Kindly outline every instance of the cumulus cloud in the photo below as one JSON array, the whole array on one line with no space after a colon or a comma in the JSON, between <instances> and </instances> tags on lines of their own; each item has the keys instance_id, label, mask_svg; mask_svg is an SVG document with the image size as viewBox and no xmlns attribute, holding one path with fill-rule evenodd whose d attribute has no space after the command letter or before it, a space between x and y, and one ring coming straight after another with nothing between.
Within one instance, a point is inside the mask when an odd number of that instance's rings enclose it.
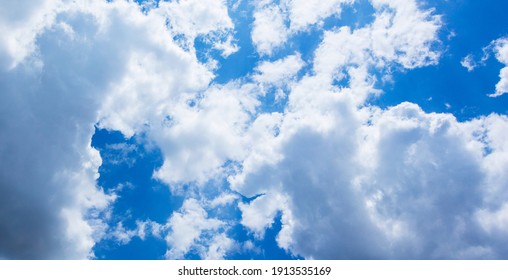
<instances>
[{"instance_id":1,"label":"cumulus cloud","mask_svg":"<svg viewBox=\"0 0 508 280\"><path fill-rule=\"evenodd\" d=\"M16 2L2 1L2 8L0 12L0 66L4 70L13 68L24 59L27 55L36 50L35 40L36 36L46 28L53 22L56 12L61 4L61 1L39 1L24 0Z\"/></svg>"},{"instance_id":2,"label":"cumulus cloud","mask_svg":"<svg viewBox=\"0 0 508 280\"><path fill-rule=\"evenodd\" d=\"M238 50L238 46L234 44L231 33L234 27L233 23L228 14L228 8L225 0L218 1L214 0L198 1L200 0L184 1L179 0L175 1L165 1L159 2L159 8L153 11L157 13L161 13L168 19L171 32L175 37L181 35L186 39L177 41L187 48L194 49L194 41L197 36L206 36L208 41L210 41L215 48L222 51L223 56L226 57Z\"/></svg>"},{"instance_id":3,"label":"cumulus cloud","mask_svg":"<svg viewBox=\"0 0 508 280\"><path fill-rule=\"evenodd\" d=\"M504 180L496 170L506 168L504 148L492 148L504 136L492 132L498 127L506 127L506 117L495 115L463 123L457 121L452 115L424 113L416 104L404 103L386 110L371 106L358 108L375 89L371 69L385 69L389 67L413 68L436 64L440 55L434 48L441 20L429 11L421 11L415 2L371 1L377 11L374 23L354 31L346 27L326 32L321 44L316 51L313 66L315 75L308 75L292 85L285 114L277 125L277 136L261 138L265 145L272 147L272 153L263 161L257 152L247 157L242 172L229 178L232 188L248 196L265 193L262 198L241 206L243 215L242 223L260 236L273 220L274 212L288 213L278 240L280 246L307 258L333 259L343 258L498 258L506 255L505 250L496 246L505 239L499 237L498 221L504 220L504 198L487 204L491 210L485 210L487 199L506 195L503 190ZM284 194L286 203L267 204L278 194ZM332 85L333 80L346 80L340 88Z\"/></svg>"},{"instance_id":4,"label":"cumulus cloud","mask_svg":"<svg viewBox=\"0 0 508 280\"><path fill-rule=\"evenodd\" d=\"M109 56L95 50L93 46L81 44L83 37L98 31L91 14L70 12L44 25L51 25L38 33L34 41L24 43L25 50L31 50L30 44L37 45L37 53L24 53L24 59L9 70L2 70L0 124L0 151L2 159L0 177L2 214L0 220L1 233L0 254L7 258L85 258L91 256L91 248L100 236L105 225L101 222L101 212L115 198L105 194L94 185L101 156L89 146L99 105L95 99L101 91L107 88L107 80L114 77L116 71L98 70L94 73L103 79L89 79L89 70L93 67L113 62L117 57L113 54ZM68 22L68 26L82 27L71 36L59 22ZM41 28L38 21L27 18L27 23L35 22L31 30ZM13 61L19 60L18 54L4 53ZM89 61L82 60L83 55L91 57ZM40 13L34 12L32 16L39 18ZM45 11L50 14L55 11Z\"/></svg>"},{"instance_id":5,"label":"cumulus cloud","mask_svg":"<svg viewBox=\"0 0 508 280\"><path fill-rule=\"evenodd\" d=\"M262 238L267 227L270 227L277 213L282 209L288 207L283 205L287 203L283 195L277 194L272 194L268 196L262 196L257 198L253 201L247 204L241 203L239 204L239 208L242 212L242 219L241 223L248 228L252 230L257 238Z\"/></svg>"},{"instance_id":6,"label":"cumulus cloud","mask_svg":"<svg viewBox=\"0 0 508 280\"><path fill-rule=\"evenodd\" d=\"M211 243L208 247L206 254L202 255L203 259L210 260L217 260L224 259L227 253L228 253L232 250L236 243L225 234L223 233L224 234L217 235L214 237Z\"/></svg>"},{"instance_id":7,"label":"cumulus cloud","mask_svg":"<svg viewBox=\"0 0 508 280\"><path fill-rule=\"evenodd\" d=\"M233 82L222 86L216 85L206 90L203 97L195 101L191 100L191 104L186 100L176 103L168 115L169 119L168 123L163 124L156 129L151 130L150 134L159 146L165 155L166 159L162 167L156 172L155 176L173 186L177 186L183 183L197 183L202 184L211 179L222 176L224 162L228 160L241 160L245 153L245 133L248 124L259 103L255 86L249 84L243 85Z\"/></svg>"},{"instance_id":8,"label":"cumulus cloud","mask_svg":"<svg viewBox=\"0 0 508 280\"><path fill-rule=\"evenodd\" d=\"M508 146L506 140L507 117L495 114L461 123L451 114L426 113L417 105L408 102L384 109L365 103L381 90L376 88L378 78L398 69L408 70L436 64L440 56L438 33L442 23L432 10L422 10L416 1L371 0L374 21L360 28L338 27L325 31L312 57L306 62L297 51L279 59L259 62L248 77L214 85L212 69L198 61L193 43L201 35L226 57L238 49L225 1L170 1L144 9L129 1L49 2L22 1L26 7L0 19L0 92L0 193L0 256L6 258L93 258L92 248L97 241L108 237L126 245L134 237L152 235L167 242L166 258L177 259L193 254L209 259L220 259L239 248L257 250L251 240L238 244L230 235L231 224L240 223L259 241L278 216L282 225L276 242L289 253L311 259L392 258L507 258L506 242ZM122 132L127 138L141 132L161 150L165 162L152 176L170 186L173 195L183 195L185 203L162 224L139 220L133 230L120 223L110 226L107 213L117 197L98 188L95 182L101 158L89 145L95 126ZM266 57L283 48L294 34L320 25L326 17L341 15L343 5L351 5L355 1L288 1L259 1L255 6L251 38L258 52ZM263 112L261 101L269 90L282 91L287 102L280 112ZM498 60L508 65L506 40L500 39L492 46ZM240 222L214 212L221 207L237 207L241 214ZM506 92L504 67L494 97ZM210 200L205 191L226 179L227 186L218 187ZM473 69L473 63L466 59L462 64ZM257 197L246 203L240 197ZM126 153L129 147L117 147Z\"/></svg>"},{"instance_id":9,"label":"cumulus cloud","mask_svg":"<svg viewBox=\"0 0 508 280\"><path fill-rule=\"evenodd\" d=\"M200 237L205 231L216 230L222 225L221 221L214 219L208 219L207 213L196 200L190 199L185 201L180 211L173 214L168 221L168 225L171 229L169 233L165 238L170 248L167 252L165 256L171 259L181 259L200 239ZM220 253L228 247L229 239L224 236L216 236L212 246L206 254L210 257L217 257ZM225 242L227 243L223 249L220 244Z\"/></svg>"},{"instance_id":10,"label":"cumulus cloud","mask_svg":"<svg viewBox=\"0 0 508 280\"><path fill-rule=\"evenodd\" d=\"M268 55L272 54L273 50L283 45L288 40L288 33L285 21L286 21L285 16L279 6L272 4L258 9L254 14L254 21L251 35L253 43L260 54Z\"/></svg>"},{"instance_id":11,"label":"cumulus cloud","mask_svg":"<svg viewBox=\"0 0 508 280\"><path fill-rule=\"evenodd\" d=\"M472 131L471 127L487 126L487 130L495 129L492 120L497 126L506 127L506 118L495 115L469 123L459 123L453 116L445 114L426 114L416 104L405 103L387 110L374 112L371 117L353 111L333 112L335 117L329 118L329 129L323 131L307 128L289 136L281 147L282 160L274 164L266 165L247 175L239 188L240 192L267 192L265 203L254 201L247 206L241 206L244 215L242 223L259 234L270 225L276 211L290 214L291 219L283 220L283 243L279 238L279 245L307 258L331 259L342 258L497 258L506 256L506 250L496 245L503 241L504 223L497 223L505 218L503 180L498 170L506 169L505 150L497 149L489 154L484 154L484 144L477 140L477 132ZM264 205L274 192L285 193L287 202ZM498 141L505 136L489 134L488 141ZM283 125L281 129L282 138L286 132ZM503 159L498 162L491 162L492 158ZM496 201L485 203L496 196Z\"/></svg>"},{"instance_id":12,"label":"cumulus cloud","mask_svg":"<svg viewBox=\"0 0 508 280\"><path fill-rule=\"evenodd\" d=\"M429 65L437 63L440 53L435 48L437 33L440 27L439 17L431 14L431 11L421 11L413 0L405 3L390 1L373 1L373 5L376 10L374 22L370 25L353 31L346 26L334 31L325 32L325 37L317 53L314 66L317 72L333 73L334 68L346 66L348 64L358 65L370 63L377 67L389 67L391 63L396 63L406 68L410 69ZM340 52L332 51L338 49L342 50Z\"/></svg>"},{"instance_id":13,"label":"cumulus cloud","mask_svg":"<svg viewBox=\"0 0 508 280\"><path fill-rule=\"evenodd\" d=\"M1 173L2 202L1 231L1 255L6 258L82 258L93 257L91 250L96 241L105 236L107 226L104 213L115 198L94 185L101 156L89 146L95 123L104 128L120 130L126 137L141 131L151 122L160 123L168 113L168 107L160 100L177 100L186 98L180 93L193 92L206 87L212 76L191 52L187 52L170 40L171 31L165 28L166 17L152 10L148 15L143 14L135 3L120 1L111 2L99 1L64 3L54 2L24 1L27 8L11 9L20 13L20 17L2 17L1 35L8 44L1 48L2 64L1 126L0 151L2 156ZM202 25L204 32L211 30Z\"/></svg>"},{"instance_id":14,"label":"cumulus cloud","mask_svg":"<svg viewBox=\"0 0 508 280\"><path fill-rule=\"evenodd\" d=\"M286 1L283 1L287 8L291 24L289 28L293 31L298 31L306 29L310 25L322 23L322 20L332 15L341 15L341 6L351 4L355 2L355 0L338 0L326 1L312 0L308 1L300 0L290 0Z\"/></svg>"},{"instance_id":15,"label":"cumulus cloud","mask_svg":"<svg viewBox=\"0 0 508 280\"><path fill-rule=\"evenodd\" d=\"M333 15L340 16L342 5L353 4L355 0L311 1L289 0L276 2L278 1L264 1L258 2L254 14L254 24L251 36L254 44L259 53L265 55L271 55L273 51L284 45L288 40L292 36L299 32L306 31L310 26L317 25L322 25L324 19Z\"/></svg>"},{"instance_id":16,"label":"cumulus cloud","mask_svg":"<svg viewBox=\"0 0 508 280\"><path fill-rule=\"evenodd\" d=\"M281 83L286 82L290 79L293 78L304 65L304 63L301 59L299 54L291 55L273 62L264 61L256 67L257 74L254 75L253 78L256 82L266 84L270 84L281 85Z\"/></svg>"}]
</instances>

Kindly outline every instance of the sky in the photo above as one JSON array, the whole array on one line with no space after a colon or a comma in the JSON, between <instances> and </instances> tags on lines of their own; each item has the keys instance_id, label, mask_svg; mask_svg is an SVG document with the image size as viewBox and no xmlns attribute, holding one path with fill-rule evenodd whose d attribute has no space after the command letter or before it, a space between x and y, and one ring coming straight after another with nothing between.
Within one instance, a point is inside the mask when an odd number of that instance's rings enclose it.
<instances>
[{"instance_id":1,"label":"sky","mask_svg":"<svg viewBox=\"0 0 508 280\"><path fill-rule=\"evenodd\" d=\"M501 0L480 1L466 0L172 0L111 0L0 0L0 259L424 259L508 259L508 61L508 2Z\"/></svg>"}]
</instances>

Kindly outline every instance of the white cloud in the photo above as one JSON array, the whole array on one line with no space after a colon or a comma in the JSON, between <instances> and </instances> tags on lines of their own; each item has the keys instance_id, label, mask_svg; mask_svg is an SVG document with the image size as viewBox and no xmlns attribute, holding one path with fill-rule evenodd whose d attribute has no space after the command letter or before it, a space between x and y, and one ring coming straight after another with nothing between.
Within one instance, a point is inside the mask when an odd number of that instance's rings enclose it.
<instances>
[{"instance_id":1,"label":"white cloud","mask_svg":"<svg viewBox=\"0 0 508 280\"><path fill-rule=\"evenodd\" d=\"M217 207L229 205L233 203L240 198L239 197L239 196L235 194L229 193L224 193L222 194L210 201L209 206L212 208L217 208Z\"/></svg>"},{"instance_id":2,"label":"white cloud","mask_svg":"<svg viewBox=\"0 0 508 280\"><path fill-rule=\"evenodd\" d=\"M341 15L341 5L351 4L355 2L355 0L334 0L330 1L310 0L288 0L284 2L287 7L291 23L289 28L294 32L306 29L310 25L318 23L319 24L326 18L333 15Z\"/></svg>"},{"instance_id":3,"label":"white cloud","mask_svg":"<svg viewBox=\"0 0 508 280\"><path fill-rule=\"evenodd\" d=\"M278 148L277 152L283 154L278 162L258 167L254 170L244 169L244 172L253 172L244 177L243 184L234 186L242 193L267 192L265 201L271 201L270 195L279 192L286 194L286 203L272 203L276 206L286 205L285 213L289 214L287 218L282 220L284 230L278 236L279 245L285 248L291 248L292 252L308 258L319 258L358 257L367 252L372 252L372 258L379 254L381 240L374 241L363 234L379 237L374 226L369 225L367 213L360 201L361 196L352 188L348 186L357 165L353 158L355 149L354 140L355 130L357 122L351 111L338 100L333 100L333 93L315 92L324 96L331 111L322 111L292 112L285 117L280 129L280 136L283 142ZM245 216L242 221L246 226L258 232L273 220L273 211L271 207L261 205L260 207L242 209ZM322 127L314 127L311 123L327 124ZM251 213L253 208L261 212L256 215ZM361 244L352 240L362 240ZM255 199L252 207L256 205Z\"/></svg>"},{"instance_id":4,"label":"white cloud","mask_svg":"<svg viewBox=\"0 0 508 280\"><path fill-rule=\"evenodd\" d=\"M276 5L269 5L259 9L254 12L254 21L251 35L253 43L260 54L267 55L271 55L274 49L281 47L285 43L288 38L288 33L285 21L286 21L284 14L280 7Z\"/></svg>"},{"instance_id":5,"label":"white cloud","mask_svg":"<svg viewBox=\"0 0 508 280\"><path fill-rule=\"evenodd\" d=\"M404 103L381 114L376 120L368 133L375 146L368 150L375 151L373 157L377 166L371 167L369 176L363 179L361 184L366 191L376 195L371 200L377 210L376 219L389 221L388 231L393 233L388 236L396 245L392 249L396 256L407 258L454 258L457 252L478 244L473 241L468 242L466 236L475 232L477 228L470 217L481 204L481 188L485 175L481 171L481 152L476 145L471 145L471 135L450 115L426 114L414 104ZM392 229L390 223L397 227Z\"/></svg>"},{"instance_id":6,"label":"white cloud","mask_svg":"<svg viewBox=\"0 0 508 280\"><path fill-rule=\"evenodd\" d=\"M291 55L273 62L265 61L259 64L256 68L257 75L256 73L253 78L257 83L274 84L280 86L282 83L287 82L291 79L295 77L298 72L304 65L304 63L301 59L299 54L294 54L296 55Z\"/></svg>"},{"instance_id":7,"label":"white cloud","mask_svg":"<svg viewBox=\"0 0 508 280\"><path fill-rule=\"evenodd\" d=\"M200 239L200 237L204 232L218 230L222 225L221 221L214 219L210 219L207 217L207 213L195 199L187 199L184 203L180 211L173 213L169 220L167 225L170 231L165 238L169 248L165 256L170 259L182 259L189 251ZM213 244L206 256L213 258L224 252L229 247L226 236L218 236L213 242Z\"/></svg>"},{"instance_id":8,"label":"white cloud","mask_svg":"<svg viewBox=\"0 0 508 280\"><path fill-rule=\"evenodd\" d=\"M440 54L432 47L437 41L437 32L440 27L439 17L431 14L431 11L422 11L417 8L414 1L401 2L387 1L372 1L376 11L374 23L363 28L352 31L347 27L325 33L325 37L317 52L315 63L315 68L317 72L333 73L334 69L351 64L371 64L378 67L385 67L395 63L410 69L429 65L437 63ZM338 49L342 50L340 52L332 51ZM384 9L388 6L392 9Z\"/></svg>"},{"instance_id":9,"label":"white cloud","mask_svg":"<svg viewBox=\"0 0 508 280\"><path fill-rule=\"evenodd\" d=\"M183 50L170 40L172 34L165 27L165 17L154 8L145 16L135 3L125 1L52 2L24 1L25 6L10 9L19 16L3 17L0 23L0 36L7 45L0 46L0 56L2 61L1 90L0 152L2 159L0 173L2 200L0 223L3 233L0 244L0 255L10 258L82 258L93 257L92 246L108 233L105 212L114 199L95 186L100 158L97 151L90 148L90 140L94 132L94 125L98 120L103 128L120 130L127 136L145 130L147 124L159 124L168 113L170 100L180 100L207 86L212 75L206 68L198 63L194 55ZM31 206L21 208L19 203Z\"/></svg>"},{"instance_id":10,"label":"white cloud","mask_svg":"<svg viewBox=\"0 0 508 280\"><path fill-rule=\"evenodd\" d=\"M469 54L461 60L461 65L465 68L470 72L474 70L478 65L471 54Z\"/></svg>"},{"instance_id":11,"label":"white cloud","mask_svg":"<svg viewBox=\"0 0 508 280\"><path fill-rule=\"evenodd\" d=\"M221 86L215 85L206 90L203 97L192 101L197 104L189 107L188 100L182 100L174 104L168 114L171 118L170 123L162 125L150 131L150 135L160 147L165 156L165 161L162 167L156 172L155 176L174 187L186 182L191 183L195 182L201 184L222 174L224 162L228 160L239 160L243 158L245 153L244 135L251 117L259 103L256 98L258 93L253 85L247 84L243 85L234 82Z\"/></svg>"},{"instance_id":12,"label":"white cloud","mask_svg":"<svg viewBox=\"0 0 508 280\"><path fill-rule=\"evenodd\" d=\"M34 43L36 36L46 28L51 25L54 20L55 14L61 5L61 1L51 1L47 0L41 1L21 0L16 2L8 1L1 1L2 9L0 9L0 67L3 69L12 69L28 55L37 49Z\"/></svg>"},{"instance_id":13,"label":"white cloud","mask_svg":"<svg viewBox=\"0 0 508 280\"><path fill-rule=\"evenodd\" d=\"M115 240L116 240L122 244L126 244L130 242L132 238L136 235L136 232L132 230L129 230L125 229L122 222L119 222L116 227L112 234Z\"/></svg>"},{"instance_id":14,"label":"white cloud","mask_svg":"<svg viewBox=\"0 0 508 280\"><path fill-rule=\"evenodd\" d=\"M238 47L232 42L231 32L234 27L233 23L228 14L228 8L225 0L177 0L168 2L167 1L159 2L159 9L153 11L163 14L168 19L171 32L175 35L182 35L187 38L183 43L187 48L194 49L194 41L197 36L202 35L210 35L207 40L215 41L214 46L217 49L222 50L225 57L237 51Z\"/></svg>"},{"instance_id":15,"label":"white cloud","mask_svg":"<svg viewBox=\"0 0 508 280\"><path fill-rule=\"evenodd\" d=\"M414 68L437 63L440 54L431 50L436 42L437 32L441 24L439 16L434 15L432 10L424 11L419 8L416 1L400 1L370 0L371 4L375 10L375 20L364 28L358 30L350 31L351 28L344 26L338 29L342 32L352 33L353 37L361 37L348 40L350 45L342 43L342 48L334 48L342 50L335 55L343 55L347 59L350 51L357 55L367 50L371 51L377 61L377 66L382 67L389 60L400 64L406 68ZM354 0L313 1L287 0L277 5L267 1L258 4L254 15L255 19L252 35L252 39L259 53L270 55L273 51L287 42L290 37L314 24L320 24L326 18L333 15L340 16L343 5L353 5ZM331 33L336 33L332 28Z\"/></svg>"},{"instance_id":16,"label":"white cloud","mask_svg":"<svg viewBox=\"0 0 508 280\"><path fill-rule=\"evenodd\" d=\"M372 117L361 112L341 111L341 101L336 101L330 128L322 131L308 127L286 136L285 123L281 128L281 137L287 137L280 147L283 159L275 164L263 166L245 176L244 183L236 188L242 193L269 191L264 198L267 203L275 191L287 193L287 203L278 203L256 206L256 200L249 205L240 205L243 215L242 223L259 234L273 221L274 211L285 205L292 218L282 224L288 230L279 234L279 245L307 258L494 258L507 254L496 245L500 241L481 229L488 228L504 217L500 211L490 213L483 210L485 199L491 195L507 197L502 187L506 179L495 177L502 176L499 170L507 168L505 150L497 149L487 156L482 156L483 146L476 139L470 127L478 128L479 123L493 131L495 126L484 120L477 120L473 123L459 123L450 115L425 113L414 104L405 103L385 111L374 111ZM486 120L494 119L499 127L507 127L506 119L493 115ZM488 137L499 141L504 136L490 133ZM479 224L474 213L484 222ZM486 236L490 236L490 242L483 241ZM489 163L494 158L501 161Z\"/></svg>"},{"instance_id":17,"label":"white cloud","mask_svg":"<svg viewBox=\"0 0 508 280\"><path fill-rule=\"evenodd\" d=\"M16 41L22 53L2 52L11 61L10 68L1 71L1 117L0 128L3 136L0 141L0 151L2 159L0 175L2 198L2 212L1 223L3 235L0 247L1 254L10 258L90 258L92 246L103 235L106 226L101 220L101 213L114 200L114 196L108 196L95 186L100 158L97 151L90 148L90 139L93 134L99 105L96 98L108 87L109 79L115 77L117 56L114 51L106 54L96 49L101 47L101 41L83 45L85 37L99 34L98 26L92 13L75 11L73 6L64 7L51 5L43 9L36 4L35 9L41 8L40 13L27 8L28 16L22 16L23 21L16 23L16 18L1 17L12 20L1 27L20 24L19 31L26 36L26 41ZM113 67L98 69L93 68L109 63ZM13 32L9 36L18 36Z\"/></svg>"},{"instance_id":18,"label":"white cloud","mask_svg":"<svg viewBox=\"0 0 508 280\"><path fill-rule=\"evenodd\" d=\"M158 125L170 112L171 108L170 100L176 103L185 98L181 93L193 92L206 87L211 75L205 67L199 64L193 57L174 46L167 48L155 41L155 46L148 45L148 49L133 53L127 58L126 69L120 81L111 85L110 94L106 97L101 110L101 126L121 131L126 137L130 137L137 131L142 131L146 124ZM169 63L173 64L174 68L165 67Z\"/></svg>"},{"instance_id":19,"label":"white cloud","mask_svg":"<svg viewBox=\"0 0 508 280\"><path fill-rule=\"evenodd\" d=\"M239 203L239 207L242 212L242 217L241 224L250 229L254 232L256 238L261 239L264 237L265 229L271 227L273 220L279 211L284 211L287 207L287 199L283 195L276 193L271 193L271 195L264 195L247 204L243 203Z\"/></svg>"},{"instance_id":20,"label":"white cloud","mask_svg":"<svg viewBox=\"0 0 508 280\"><path fill-rule=\"evenodd\" d=\"M508 223L508 204L505 203L501 208L493 212L489 212L485 210L481 210L477 212L477 217L480 224L488 233L492 233L496 231L505 236L508 232L508 227L506 226Z\"/></svg>"},{"instance_id":21,"label":"white cloud","mask_svg":"<svg viewBox=\"0 0 508 280\"><path fill-rule=\"evenodd\" d=\"M234 43L232 34L228 34L224 40L216 39L213 45L214 49L220 50L222 51L221 55L225 58L236 52L240 49L238 45Z\"/></svg>"},{"instance_id":22,"label":"white cloud","mask_svg":"<svg viewBox=\"0 0 508 280\"><path fill-rule=\"evenodd\" d=\"M373 24L370 33L373 38L371 43L373 52L379 59L384 60L393 61L409 69L436 64L440 56L440 52L435 50L434 45L438 43L438 31L441 26L440 17L433 14L433 10L423 11L418 8L416 1L373 1L377 12L376 18ZM392 9L384 9L384 7L389 7Z\"/></svg>"},{"instance_id":23,"label":"white cloud","mask_svg":"<svg viewBox=\"0 0 508 280\"><path fill-rule=\"evenodd\" d=\"M256 95L251 96L233 85L209 89L204 97L199 96L213 77L206 67L198 63L193 50L186 51L167 38L181 33L188 38L208 34L219 41L213 43L227 55L235 51L232 36L223 41L220 32L227 32L233 28L223 2L213 1L212 9L197 2L172 2L170 7L152 8L145 16L136 4L122 1L112 2L92 1L88 3L68 3L45 13L53 15L52 21L34 31L33 42L25 41L26 52L20 55L2 51L2 56L10 58L8 66L19 60L14 69L2 73L2 119L15 118L21 120L10 123L2 122L3 137L0 151L5 160L2 164L2 191L4 198L10 200L18 195L15 190L24 190L18 197L33 204L33 208L19 208L6 202L3 208L9 215L2 220L2 225L9 226L2 247L2 255L17 258L81 258L92 257L91 250L97 240L111 236L125 243L140 233L121 228L109 230L103 213L116 196L107 196L94 186L98 164L90 165L89 170L81 165L90 161L88 152L94 124L99 120L102 128L119 130L127 137L146 131L166 154L166 166L175 159L181 169L168 171L165 176L162 168L157 174L169 181L176 180L180 183L197 181L203 182L219 172L225 159L239 157L241 150L238 146L245 122L257 104ZM169 30L164 27L168 13L175 20ZM26 227L14 226L11 216L26 222ZM153 233L161 234L168 228L151 226ZM24 248L33 249L42 239L46 240L45 247L30 251ZM219 256L226 246L219 246L210 255ZM17 179L25 170L33 175L23 180ZM173 143L189 147L176 151L171 147ZM169 130L171 116L175 121L176 130ZM195 19L189 13L183 19L183 11L197 12ZM33 195L28 192L34 184L39 186ZM32 242L12 242L17 238L27 239ZM229 98L223 99L222 92L228 89ZM193 154L196 147L200 147L202 154ZM202 143L185 140L202 138ZM208 127L209 121L216 121L216 126ZM33 222L32 216L47 224ZM195 108L189 105L191 101L197 104ZM223 136L231 136L225 142ZM38 197L42 198L40 202L34 202ZM194 120L185 118L194 115ZM53 201L47 206L44 201ZM230 113L224 118L225 111Z\"/></svg>"},{"instance_id":24,"label":"white cloud","mask_svg":"<svg viewBox=\"0 0 508 280\"><path fill-rule=\"evenodd\" d=\"M105 229L104 238L113 240L121 245L127 245L135 236L143 240L149 237L155 238L163 240L167 243L167 250L165 256L168 259L183 259L189 254L197 254L200 258L213 260L224 259L227 255L238 247L236 241L227 236L227 231L229 226L227 221L223 221L218 219L209 217L209 210L224 210L231 206L231 204L239 199L238 196L230 193L224 193L209 201L199 201L193 198L186 199L180 209L173 212L166 222L161 224L150 220L141 221L136 219L136 226L131 229L124 227L123 222L118 222L115 227Z\"/></svg>"},{"instance_id":25,"label":"white cloud","mask_svg":"<svg viewBox=\"0 0 508 280\"><path fill-rule=\"evenodd\" d=\"M227 253L235 246L235 242L224 234L219 234L221 235L216 235L211 242L211 243L208 248L208 251L203 255L203 259L208 260L219 260L224 259Z\"/></svg>"},{"instance_id":26,"label":"white cloud","mask_svg":"<svg viewBox=\"0 0 508 280\"><path fill-rule=\"evenodd\" d=\"M271 55L273 51L286 44L289 38L299 32L307 30L311 25L322 25L324 19L333 15L340 16L342 5L351 4L355 2L354 0L339 0L325 1L313 0L309 1L293 0L280 1L280 3L270 0L265 1L260 1L256 3L256 9L254 13L254 24L252 32L252 40L259 53L265 55Z\"/></svg>"},{"instance_id":27,"label":"white cloud","mask_svg":"<svg viewBox=\"0 0 508 280\"><path fill-rule=\"evenodd\" d=\"M505 65L505 67L501 69L499 76L500 80L496 85L496 92L488 96L493 97L497 97L502 95L508 92L508 38L502 38L494 41L494 52L496 57L498 61Z\"/></svg>"},{"instance_id":28,"label":"white cloud","mask_svg":"<svg viewBox=\"0 0 508 280\"><path fill-rule=\"evenodd\" d=\"M166 13L170 23L172 31L177 34L194 37L200 34L206 34L215 30L224 31L234 27L232 22L228 14L227 6L225 0L175 0L177 1L165 2L159 2L160 9Z\"/></svg>"}]
</instances>

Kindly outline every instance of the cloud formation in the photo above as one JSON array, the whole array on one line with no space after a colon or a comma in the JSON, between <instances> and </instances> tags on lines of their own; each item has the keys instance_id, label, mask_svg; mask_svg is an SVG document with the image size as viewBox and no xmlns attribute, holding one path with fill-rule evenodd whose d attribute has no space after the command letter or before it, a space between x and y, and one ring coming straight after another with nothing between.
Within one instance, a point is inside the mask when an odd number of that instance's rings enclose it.
<instances>
[{"instance_id":1,"label":"cloud formation","mask_svg":"<svg viewBox=\"0 0 508 280\"><path fill-rule=\"evenodd\" d=\"M501 69L499 76L500 80L496 85L496 92L489 96L493 97L497 97L502 95L508 92L508 38L502 38L494 41L494 52L497 59L500 63L504 64L505 67Z\"/></svg>"},{"instance_id":2,"label":"cloud formation","mask_svg":"<svg viewBox=\"0 0 508 280\"><path fill-rule=\"evenodd\" d=\"M418 1L371 0L372 21L360 26L334 26L322 31L325 19L338 16L357 1L261 1L253 3L251 40L259 60L246 76L220 84L213 82L218 65L197 59L196 40L203 39L225 59L238 50L233 21L227 1L173 1L141 6L129 1L23 1L11 8L13 16L0 16L0 158L0 258L93 258L93 246L105 237L127 245L135 235L144 240L148 235L166 241L166 258L179 259L193 254L206 259L221 259L237 251L254 247L279 217L282 225L275 241L291 255L312 259L385 259L393 258L430 259L507 258L508 193L506 189L508 161L507 131L508 119L505 115L491 114L460 123L453 115L424 112L418 105L406 102L383 109L368 102L383 92L378 86L394 72L436 65L441 57L439 34L442 19L432 10L422 9ZM164 223L137 220L135 229L109 217L118 197L114 192L106 193L96 184L101 159L97 151L89 146L95 127L120 131L126 138L141 133L161 150L164 162L152 175L185 201ZM321 34L311 56L292 48L294 36L318 30ZM508 42L498 38L492 48L499 62L508 65ZM506 68L502 69L494 97L508 92ZM235 226L241 226L252 240L239 242L233 239ZM476 67L470 58L462 62L469 69ZM239 218L227 212L239 211ZM290 51L277 54L289 46Z\"/></svg>"},{"instance_id":3,"label":"cloud formation","mask_svg":"<svg viewBox=\"0 0 508 280\"><path fill-rule=\"evenodd\" d=\"M488 96L493 98L498 97L508 92L508 38L503 37L493 41L487 46L482 49L483 55L479 61L475 60L472 54L469 54L461 60L461 65L466 68L470 72L480 66L485 66L487 61L491 57L492 53L500 63L505 66L500 70L499 76L500 80L495 86L495 93L489 94Z\"/></svg>"},{"instance_id":4,"label":"cloud formation","mask_svg":"<svg viewBox=\"0 0 508 280\"><path fill-rule=\"evenodd\" d=\"M2 160L0 171L1 204L2 210L1 223L0 256L4 258L85 258L91 256L91 249L105 225L100 221L100 212L115 198L105 194L94 185L101 159L97 152L90 147L90 140L93 133L100 91L107 89L108 81L117 74L111 69L97 69L94 76L90 76L90 70L99 65L115 61L115 55L106 56L95 48L101 45L83 45L84 36L98 32L90 14L69 12L66 18L53 17L53 23L43 23L31 17L44 18L55 11L41 9L48 14L42 15L37 12L27 16L26 25L36 24L23 30L38 30L33 42L25 42L26 51L32 43L37 46L37 53L8 53L10 63L4 65L1 76L0 149ZM70 31L70 24L81 24L82 30ZM95 58L83 62L82 55ZM24 60L17 62L22 55Z\"/></svg>"},{"instance_id":5,"label":"cloud formation","mask_svg":"<svg viewBox=\"0 0 508 280\"><path fill-rule=\"evenodd\" d=\"M188 91L205 86L212 75L196 58L170 41L165 40L170 33L164 27L165 17L156 15L145 16L136 4L122 1L109 3L101 1L49 4L30 5L26 0L27 8L12 9L21 13L22 22L10 17L3 19L1 36L20 47L4 47L2 53L1 127L0 150L2 157L0 182L2 197L1 239L0 256L4 258L82 258L93 257L92 246L103 236L107 226L105 212L116 196L106 194L94 184L101 156L90 145L94 124L121 131L126 135L131 135L140 130L153 116L147 116L147 110L156 110L161 100L176 92ZM14 24L25 41L18 41L17 32L7 32ZM165 79L161 84L162 76L178 79L178 83ZM149 75L160 69L156 76ZM165 116L164 112L159 107L159 113ZM178 66L169 69L165 65Z\"/></svg>"}]
</instances>

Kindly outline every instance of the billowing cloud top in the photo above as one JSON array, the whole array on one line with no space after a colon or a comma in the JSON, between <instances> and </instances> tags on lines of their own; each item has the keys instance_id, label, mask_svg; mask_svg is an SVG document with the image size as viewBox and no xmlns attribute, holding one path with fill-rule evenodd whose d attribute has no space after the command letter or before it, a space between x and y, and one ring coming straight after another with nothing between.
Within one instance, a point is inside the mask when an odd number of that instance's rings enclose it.
<instances>
[{"instance_id":1,"label":"billowing cloud top","mask_svg":"<svg viewBox=\"0 0 508 280\"><path fill-rule=\"evenodd\" d=\"M447 49L441 34L447 26L440 14L416 0L257 1L189 0L159 1L88 0L78 1L22 1L3 1L0 11L0 242L0 259L72 259L95 258L104 241L125 247L136 238L146 243L149 238L163 242L165 251L155 258L196 258L215 259L264 255L279 249L287 258L330 259L489 259L508 258L508 143L508 116L498 112L459 121L455 114L424 111L418 103L402 102L385 107L376 102L393 83L393 75L437 66ZM164 184L173 199L172 211L159 205L163 220L148 215L135 216L128 206L143 204L142 198L126 199L129 189L154 190L153 186L134 182L125 169L115 176L123 183L112 187L98 183L106 170L100 166L110 162L114 155L92 147L92 139L99 129L121 133L124 143L108 146L110 152L121 154L114 164L133 165L132 153L142 157L152 151L161 152L161 161L144 181ZM492 97L504 98L508 86L508 39L492 38L488 49L503 66ZM460 63L469 70L487 62L488 56L478 62L468 55ZM268 232L275 231L273 244L268 245Z\"/></svg>"}]
</instances>

